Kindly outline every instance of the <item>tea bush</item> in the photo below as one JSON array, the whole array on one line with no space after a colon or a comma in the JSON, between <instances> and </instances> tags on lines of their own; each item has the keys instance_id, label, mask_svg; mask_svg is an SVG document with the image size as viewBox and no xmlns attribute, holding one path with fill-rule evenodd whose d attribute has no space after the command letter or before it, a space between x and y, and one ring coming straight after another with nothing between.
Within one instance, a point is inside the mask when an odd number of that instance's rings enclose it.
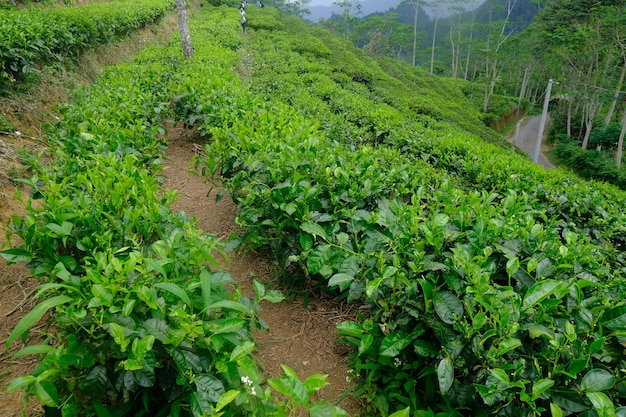
<instances>
[{"instance_id":1,"label":"tea bush","mask_svg":"<svg viewBox=\"0 0 626 417\"><path fill-rule=\"evenodd\" d=\"M291 368L283 365L284 377L265 379L253 354L256 346L251 337L252 328L268 328L257 316L260 301L281 302L283 295L254 281L255 299L244 298L230 276L221 270L219 259L224 257L225 244L197 230L193 220L170 210L176 193L161 190L161 164L166 135L163 124L181 109L171 108L169 102L184 102L184 94L175 99L171 87L183 81L174 78L175 68L189 75L198 63L182 61L179 49L151 49L143 52L137 61L108 69L94 86L77 92L71 104L64 107L60 121L46 129L50 148L32 158L33 177L20 181L30 187L32 199L23 197L28 213L22 218L14 215L10 224L11 233L20 237L20 244L0 253L10 263L27 261L32 273L40 279L38 295L43 299L17 325L6 342L7 347L26 337L33 325L49 312L51 328L41 344L23 347L14 357L37 353L42 358L32 374L16 378L9 384L8 392L21 389L34 396L49 414L115 416L291 415L299 408L305 408L314 416L346 414L329 402L311 400L314 393L327 384L325 375L312 375L302 381ZM231 50L219 50L220 63L233 62ZM222 90L212 98L228 96Z\"/></svg>"},{"instance_id":2,"label":"tea bush","mask_svg":"<svg viewBox=\"0 0 626 417\"><path fill-rule=\"evenodd\" d=\"M424 119L408 111L412 86L418 85L417 70L386 62L381 66L331 39L326 70L308 63L311 54L298 55L283 46L288 35L275 31L244 44L254 66L249 91L237 82L229 92L230 114L213 121L191 104L213 99L200 90L185 108L193 111L178 117L195 119L210 138L203 164L207 176L220 175L241 209L237 221L247 229L246 240L253 247L266 247L290 271L289 280L306 279L365 307L359 319L338 326L344 342L355 348L350 360L362 388L356 394L369 405L371 414L386 414L410 409L417 415L546 415L610 415L624 413L622 332L624 327L622 237L624 222L620 191L598 184L588 184L561 171L545 172L526 159L488 144L467 132L486 133L486 128L465 128L473 123L479 125L480 112L472 108L459 84L440 80L428 93L433 102L441 104L437 118ZM383 141L363 141L369 126L385 133ZM404 85L381 72L384 67L392 69ZM465 107L465 121L452 111ZM496 142L494 132L485 134L485 140ZM347 135L336 135L340 122ZM271 39L272 49L262 47Z\"/></svg>"},{"instance_id":3,"label":"tea bush","mask_svg":"<svg viewBox=\"0 0 626 417\"><path fill-rule=\"evenodd\" d=\"M103 44L127 35L134 29L159 20L173 5L172 0L142 0L133 2L117 1L70 7L53 7L42 9L36 8L24 10L0 10L0 25L3 29L0 35L0 91L10 89L11 84L22 79L25 75L36 72L40 66L69 57L74 56L98 44Z\"/></svg>"}]
</instances>

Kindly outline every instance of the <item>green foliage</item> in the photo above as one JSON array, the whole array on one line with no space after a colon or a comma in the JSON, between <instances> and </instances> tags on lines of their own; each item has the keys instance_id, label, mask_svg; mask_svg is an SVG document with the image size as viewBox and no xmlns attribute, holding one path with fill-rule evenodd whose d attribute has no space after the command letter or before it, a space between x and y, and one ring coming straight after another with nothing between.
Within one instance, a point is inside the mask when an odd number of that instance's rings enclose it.
<instances>
[{"instance_id":1,"label":"green foliage","mask_svg":"<svg viewBox=\"0 0 626 417\"><path fill-rule=\"evenodd\" d=\"M0 10L0 25L3 29L0 39L0 91L10 89L12 84L30 74L37 73L40 65L46 64L76 55L98 44L102 44L127 35L133 30L160 19L173 4L171 0L144 0L135 2L118 1L71 7L57 7L42 9L35 8L24 10Z\"/></svg>"},{"instance_id":2,"label":"green foliage","mask_svg":"<svg viewBox=\"0 0 626 417\"><path fill-rule=\"evenodd\" d=\"M41 300L17 325L5 343L7 348L25 337L37 322L49 313L52 328L40 345L26 346L14 356L37 354L41 359L31 375L20 376L9 384L8 391L23 390L37 399L49 414L115 416L162 415L193 416L218 415L287 416L304 407L314 416L346 414L332 403L312 401L311 396L326 384L326 375L312 375L303 381L286 365L284 377L265 380L253 355L256 346L251 337L252 328L268 328L257 316L261 301L280 302L283 294L254 281L255 299L244 298L229 274L219 270L220 258L224 258L225 244L197 229L193 220L170 210L176 193L160 190L165 131L162 126L175 112L169 106L177 66L192 72L194 62L180 63L178 50L153 48L144 52L137 61L108 69L93 87L76 92L73 103L64 107L60 121L46 128L51 147L29 160L33 176L19 181L30 188L30 198L22 197L28 211L24 217L14 216L10 223L11 233L19 237L19 245L0 253L8 263L27 262L32 273L41 281L37 292ZM232 58L224 51L224 63Z\"/></svg>"},{"instance_id":3,"label":"green foliage","mask_svg":"<svg viewBox=\"0 0 626 417\"><path fill-rule=\"evenodd\" d=\"M191 91L177 115L182 120L194 120L210 139L202 165L207 176L219 175L239 206L238 223L246 228L245 240L251 247L268 249L287 270L292 284L305 281L366 306L358 320L338 325L344 342L355 349L350 358L359 386L357 394L366 404L369 414L386 414L430 409L452 415L532 415L579 413L597 414L614 412L624 402L619 369L625 365L621 348L623 272L623 194L612 188L569 178L562 172L540 170L519 156L487 144L466 132L485 130L465 127L481 115L467 98L464 82L438 79L421 102L435 117L409 112L413 87L436 79L419 80L419 70L364 59L336 40L328 40L329 59L296 53L285 34L275 31L246 41L253 78L249 86L229 78L228 71L218 73L209 64L192 68L201 81L192 81L192 74L180 73L180 90ZM229 81L228 101L216 95L223 78ZM223 103L218 113L202 111L215 101ZM463 108L469 118L462 122L451 110ZM383 72L388 67L403 83ZM192 87L200 82L209 87L202 90Z\"/></svg>"},{"instance_id":4,"label":"green foliage","mask_svg":"<svg viewBox=\"0 0 626 417\"><path fill-rule=\"evenodd\" d=\"M614 160L606 157L601 151L595 150L585 150L581 148L579 144L565 143L557 143L554 154L560 164L567 166L583 178L594 179L600 181L605 181L626 190L626 173L617 168Z\"/></svg>"}]
</instances>

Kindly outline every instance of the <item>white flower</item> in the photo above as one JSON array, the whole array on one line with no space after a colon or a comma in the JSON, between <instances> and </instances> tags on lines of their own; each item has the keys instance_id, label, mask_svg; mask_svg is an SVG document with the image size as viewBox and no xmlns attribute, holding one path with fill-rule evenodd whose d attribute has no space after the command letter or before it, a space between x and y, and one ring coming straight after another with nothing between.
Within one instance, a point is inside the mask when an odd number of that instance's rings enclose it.
<instances>
[{"instance_id":1,"label":"white flower","mask_svg":"<svg viewBox=\"0 0 626 417\"><path fill-rule=\"evenodd\" d=\"M397 368L398 367L402 366L402 362L399 358L395 357L394 358L394 364Z\"/></svg>"},{"instance_id":2,"label":"white flower","mask_svg":"<svg viewBox=\"0 0 626 417\"><path fill-rule=\"evenodd\" d=\"M16 130L14 133L16 134L14 135L19 135L17 136L21 135L21 132Z\"/></svg>"}]
</instances>

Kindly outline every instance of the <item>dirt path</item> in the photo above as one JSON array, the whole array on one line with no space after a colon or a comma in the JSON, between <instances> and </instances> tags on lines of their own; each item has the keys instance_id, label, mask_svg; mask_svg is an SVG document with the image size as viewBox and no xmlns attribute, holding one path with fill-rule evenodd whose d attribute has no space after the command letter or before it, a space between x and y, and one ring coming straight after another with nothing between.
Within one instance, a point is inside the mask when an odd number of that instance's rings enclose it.
<instances>
[{"instance_id":1,"label":"dirt path","mask_svg":"<svg viewBox=\"0 0 626 417\"><path fill-rule=\"evenodd\" d=\"M265 367L265 376L276 377L283 375L280 365L285 364L293 368L302 379L317 373L329 375L327 381L331 384L319 392L319 399L335 402L352 386L347 381L348 371L347 358L335 343L337 336L336 324L349 318L349 309L331 300L311 298L306 309L298 298L292 302L284 301L279 304L265 303L259 316L269 324L270 332L256 331L253 338L259 347L258 357ZM172 208L184 211L188 216L197 218L197 227L207 232L223 238L238 231L235 221L236 207L232 201L226 197L216 204L215 197L218 190L205 183L201 177L189 173L190 161L203 140L196 132L179 128L170 129L170 138L166 154L170 160L167 164L165 188L178 190L180 200ZM230 254L231 263L228 271L242 288L244 295L253 296L252 281L258 279L270 286L274 280L273 268L265 258L251 254L240 255ZM357 414L359 407L349 397L339 404L352 415Z\"/></svg>"}]
</instances>

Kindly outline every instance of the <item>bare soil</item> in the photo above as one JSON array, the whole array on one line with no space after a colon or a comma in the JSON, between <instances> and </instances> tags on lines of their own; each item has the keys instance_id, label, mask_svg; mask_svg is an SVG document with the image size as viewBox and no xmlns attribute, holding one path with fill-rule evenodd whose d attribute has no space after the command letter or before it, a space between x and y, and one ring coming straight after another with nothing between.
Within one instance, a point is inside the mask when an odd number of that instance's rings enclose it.
<instances>
[{"instance_id":1,"label":"bare soil","mask_svg":"<svg viewBox=\"0 0 626 417\"><path fill-rule=\"evenodd\" d=\"M270 332L258 331L253 335L258 347L257 356L264 367L266 377L282 376L281 363L290 366L303 379L312 374L327 374L330 385L322 389L315 398L335 402L343 399L339 405L353 415L358 415L360 406L347 395L352 387L347 378L349 374L344 351L335 344L337 323L350 317L350 308L325 297L310 298L305 309L303 301L297 297L291 301L284 301L278 304L263 304L260 316L269 324ZM5 233L10 216L25 214L22 205L13 198L17 185L10 179L24 173L17 156L19 152L33 153L43 146L41 126L54 120L56 104L68 101L70 90L81 85L88 85L98 74L103 66L118 62L133 54L144 45L167 37L176 27L175 20L165 22L161 27L146 29L123 44L117 44L84 57L73 72L56 73L33 92L0 101L0 114L13 128L11 132L0 132L0 249L19 243L8 241ZM178 190L179 199L173 208L197 219L197 226L208 233L225 238L239 231L234 220L238 209L227 196L218 203L214 198L219 189L208 184L198 175L190 171L190 164L195 152L202 148L202 139L196 131L176 127L170 129L168 140L165 188ZM11 360L12 355L23 345L15 342L9 352L4 350L5 341L16 324L35 304L34 293L38 283L29 273L24 265L8 265L0 258L0 413L0 417L41 416L42 412L38 404L31 402L20 392L6 394L6 386L13 378L30 373L36 364L34 360L27 357ZM230 264L225 266L246 295L253 296L252 279L262 280L269 287L275 287L276 269L262 255L230 253ZM37 338L36 330L31 337Z\"/></svg>"}]
</instances>

